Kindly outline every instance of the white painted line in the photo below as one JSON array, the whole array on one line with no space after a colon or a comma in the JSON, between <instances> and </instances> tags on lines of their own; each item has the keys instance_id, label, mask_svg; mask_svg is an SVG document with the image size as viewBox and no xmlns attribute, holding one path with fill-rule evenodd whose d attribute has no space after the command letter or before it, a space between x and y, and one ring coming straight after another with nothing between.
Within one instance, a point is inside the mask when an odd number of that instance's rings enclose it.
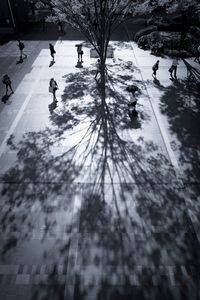
<instances>
[{"instance_id":1,"label":"white painted line","mask_svg":"<svg viewBox=\"0 0 200 300\"><path fill-rule=\"evenodd\" d=\"M168 136L164 125L162 119L161 115L157 107L153 102L152 97L150 100L157 122L160 129L161 134L164 141L165 146L171 162L174 167L178 170L179 168L178 162L173 150L172 150Z\"/></svg>"},{"instance_id":2,"label":"white painted line","mask_svg":"<svg viewBox=\"0 0 200 300\"><path fill-rule=\"evenodd\" d=\"M48 68L49 56L50 55L45 54L46 60L47 60L46 65L44 65L38 73L37 78L34 83L23 104L13 122L4 139L0 147L0 159L6 149L7 143L7 141L9 138L14 132L21 119L22 116L37 86L45 69ZM35 61L37 60L39 56L43 56L43 52L47 51L45 50L47 49L42 49L39 54L36 58ZM58 42L57 40L54 46L56 46ZM33 65L34 67L34 63L33 61Z\"/></svg>"},{"instance_id":3,"label":"white painted line","mask_svg":"<svg viewBox=\"0 0 200 300\"><path fill-rule=\"evenodd\" d=\"M180 168L176 157L173 150L172 150L169 139L167 133L167 132L163 123L161 115L157 107L154 103L148 92L148 91L147 87L146 89L149 99L149 101L155 116L160 132L165 146L171 163L175 169L180 170ZM143 78L141 69L137 61L137 59L135 55L134 50L133 42L131 42L132 47L134 55L134 57L140 71L141 78L144 83L144 78Z\"/></svg>"},{"instance_id":4,"label":"white painted line","mask_svg":"<svg viewBox=\"0 0 200 300\"><path fill-rule=\"evenodd\" d=\"M153 100L150 96L148 92L147 87L146 90L149 97L149 101L155 116L162 137L171 163L175 169L180 170L177 159L171 147L170 142L168 137L167 132L164 125L162 121L161 115L156 105L154 105ZM134 42L132 42L127 28L126 27L124 23L123 22L125 30L130 41L131 46L133 51L133 56L134 54L135 61L140 71L141 78L144 83L144 78L143 78L141 69L134 51Z\"/></svg>"},{"instance_id":5,"label":"white painted line","mask_svg":"<svg viewBox=\"0 0 200 300\"><path fill-rule=\"evenodd\" d=\"M4 139L2 143L1 142L0 151L0 157L2 156L5 151L5 150L7 146L7 141L9 138L14 132L21 119L22 116L37 86L41 78L41 76L44 71L46 67L47 66L43 66L41 70L38 74L37 78L34 83L23 104L15 118Z\"/></svg>"}]
</instances>

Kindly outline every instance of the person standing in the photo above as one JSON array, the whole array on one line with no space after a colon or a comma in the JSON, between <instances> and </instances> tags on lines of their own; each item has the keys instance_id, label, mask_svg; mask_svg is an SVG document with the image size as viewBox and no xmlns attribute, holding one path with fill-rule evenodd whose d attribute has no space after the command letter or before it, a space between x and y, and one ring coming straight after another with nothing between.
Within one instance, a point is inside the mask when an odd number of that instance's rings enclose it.
<instances>
[{"instance_id":1,"label":"person standing","mask_svg":"<svg viewBox=\"0 0 200 300\"><path fill-rule=\"evenodd\" d=\"M130 114L133 116L137 116L136 106L137 102L137 99L135 95L136 90L130 90L131 92L130 99L128 105Z\"/></svg>"},{"instance_id":2,"label":"person standing","mask_svg":"<svg viewBox=\"0 0 200 300\"><path fill-rule=\"evenodd\" d=\"M49 46L50 54L54 62L54 55L56 52L53 45L50 43L49 42Z\"/></svg>"},{"instance_id":3,"label":"person standing","mask_svg":"<svg viewBox=\"0 0 200 300\"><path fill-rule=\"evenodd\" d=\"M58 90L58 86L56 80L55 82L54 78L51 78L49 84L49 93L50 91L53 95L53 101L57 102L56 95L56 91Z\"/></svg>"},{"instance_id":4,"label":"person standing","mask_svg":"<svg viewBox=\"0 0 200 300\"><path fill-rule=\"evenodd\" d=\"M100 74L101 70L101 66L100 59L98 59L96 65L96 73L94 78L96 79L98 74Z\"/></svg>"},{"instance_id":5,"label":"person standing","mask_svg":"<svg viewBox=\"0 0 200 300\"><path fill-rule=\"evenodd\" d=\"M6 74L4 75L2 81L4 85L5 83L6 89L6 97L8 93L8 87L12 93L13 95L14 92L12 88L11 81L10 77Z\"/></svg>"},{"instance_id":6,"label":"person standing","mask_svg":"<svg viewBox=\"0 0 200 300\"><path fill-rule=\"evenodd\" d=\"M174 77L177 78L177 67L179 63L178 64L178 59L176 58L174 58L172 64L171 69L172 67L172 73L171 77L174 73Z\"/></svg>"},{"instance_id":7,"label":"person standing","mask_svg":"<svg viewBox=\"0 0 200 300\"><path fill-rule=\"evenodd\" d=\"M194 61L200 63L200 44L197 49L197 53L195 58Z\"/></svg>"},{"instance_id":8,"label":"person standing","mask_svg":"<svg viewBox=\"0 0 200 300\"><path fill-rule=\"evenodd\" d=\"M60 21L58 21L57 25L58 23L58 30L61 36L62 34L63 36L63 23Z\"/></svg>"},{"instance_id":9,"label":"person standing","mask_svg":"<svg viewBox=\"0 0 200 300\"><path fill-rule=\"evenodd\" d=\"M46 20L44 16L41 20L42 27L42 31L45 32L46 24Z\"/></svg>"},{"instance_id":10,"label":"person standing","mask_svg":"<svg viewBox=\"0 0 200 300\"><path fill-rule=\"evenodd\" d=\"M20 53L20 62L23 62L23 58L27 58L27 56L24 52L24 48L25 48L24 42L23 44L20 40L16 40L18 41L18 46Z\"/></svg>"},{"instance_id":11,"label":"person standing","mask_svg":"<svg viewBox=\"0 0 200 300\"><path fill-rule=\"evenodd\" d=\"M152 69L153 71L152 76L155 77L156 77L156 74L159 68L159 60L157 60L157 62L153 65Z\"/></svg>"},{"instance_id":12,"label":"person standing","mask_svg":"<svg viewBox=\"0 0 200 300\"><path fill-rule=\"evenodd\" d=\"M82 48L82 44L80 44L76 46L77 48L78 57L78 61L79 61L83 62L82 57L84 52L83 52Z\"/></svg>"},{"instance_id":13,"label":"person standing","mask_svg":"<svg viewBox=\"0 0 200 300\"><path fill-rule=\"evenodd\" d=\"M170 79L173 79L172 72L173 74L173 66L171 66L168 71L169 71L170 75Z\"/></svg>"}]
</instances>

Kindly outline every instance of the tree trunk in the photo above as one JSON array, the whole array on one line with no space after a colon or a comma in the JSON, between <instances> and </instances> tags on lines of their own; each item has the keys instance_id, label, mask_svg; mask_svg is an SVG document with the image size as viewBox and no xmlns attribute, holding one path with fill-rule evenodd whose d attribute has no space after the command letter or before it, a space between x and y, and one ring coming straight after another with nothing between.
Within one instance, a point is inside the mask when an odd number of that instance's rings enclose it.
<instances>
[{"instance_id":1,"label":"tree trunk","mask_svg":"<svg viewBox=\"0 0 200 300\"><path fill-rule=\"evenodd\" d=\"M106 83L105 68L105 63L104 59L103 61L101 60L100 76L100 88L101 98L102 102L104 102L106 98L106 93L105 89Z\"/></svg>"}]
</instances>

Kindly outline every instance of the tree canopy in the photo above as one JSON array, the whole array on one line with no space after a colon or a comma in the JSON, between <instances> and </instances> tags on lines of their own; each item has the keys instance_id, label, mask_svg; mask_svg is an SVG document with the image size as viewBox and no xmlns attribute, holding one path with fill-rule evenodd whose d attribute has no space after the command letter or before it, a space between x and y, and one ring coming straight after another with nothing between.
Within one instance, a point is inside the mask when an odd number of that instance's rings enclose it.
<instances>
[{"instance_id":1,"label":"tree canopy","mask_svg":"<svg viewBox=\"0 0 200 300\"><path fill-rule=\"evenodd\" d=\"M131 0L52 0L55 15L60 17L58 19L62 20L76 28L83 33L83 34L94 47L102 60L106 60L106 54L107 48L110 38L111 33L114 28L116 21L120 22L126 14L129 9L131 4Z\"/></svg>"}]
</instances>

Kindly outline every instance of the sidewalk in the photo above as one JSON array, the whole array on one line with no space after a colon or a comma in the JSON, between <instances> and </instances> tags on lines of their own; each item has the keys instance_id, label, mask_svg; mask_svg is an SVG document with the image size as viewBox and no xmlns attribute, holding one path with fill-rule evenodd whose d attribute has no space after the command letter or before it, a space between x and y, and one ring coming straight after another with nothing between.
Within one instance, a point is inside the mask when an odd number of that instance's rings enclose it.
<instances>
[{"instance_id":1,"label":"sidewalk","mask_svg":"<svg viewBox=\"0 0 200 300\"><path fill-rule=\"evenodd\" d=\"M178 167L185 177L179 150L175 146L182 141L173 129L170 117L177 121L177 111L166 110L167 101L176 103L178 98L181 81L172 83L168 77L168 67L172 62L167 59L160 59L159 82L153 83L151 66L157 59L148 52L138 49L135 43L113 41L114 59L108 59L107 64L109 80L107 91L110 96L105 102L100 99L96 82L94 81L96 59L90 59L90 45L84 44L83 68L76 68L77 60L76 45L81 40L59 40L55 43L56 52L54 65L49 68L50 58L48 46L49 41L32 41L26 42L28 58L22 65L15 65L18 54L14 41L0 48L0 59L4 64L1 76L10 67L9 72L12 76L15 92L6 104L1 103L0 120L0 141L1 211L0 215L1 225L0 285L1 289L0 298L7 300L39 300L43 298L51 300L140 299L183 299L198 299L199 284L199 235L193 221L198 222L198 205L191 204L187 197L196 195L192 185L182 187L175 171ZM141 91L138 97L138 118L132 121L128 114L127 103L130 96L125 87L133 82L137 84ZM50 77L55 77L59 87L57 94L57 107L52 107L52 95L47 92ZM184 79L186 75L185 66L180 64L177 77ZM1 97L4 92L0 82ZM193 141L197 146L196 135Z\"/></svg>"}]
</instances>

